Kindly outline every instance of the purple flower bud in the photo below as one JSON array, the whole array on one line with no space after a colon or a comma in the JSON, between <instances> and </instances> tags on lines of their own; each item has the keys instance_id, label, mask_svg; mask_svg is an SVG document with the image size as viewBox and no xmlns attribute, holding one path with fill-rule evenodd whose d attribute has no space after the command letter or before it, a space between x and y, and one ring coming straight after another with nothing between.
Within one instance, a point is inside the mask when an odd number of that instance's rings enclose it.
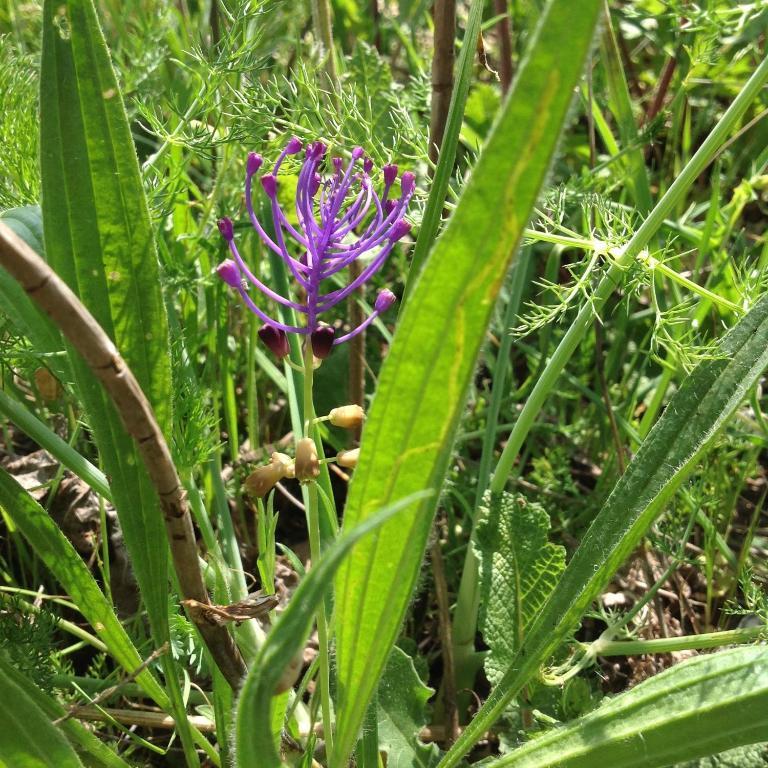
<instances>
[{"instance_id":1,"label":"purple flower bud","mask_svg":"<svg viewBox=\"0 0 768 768\"><path fill-rule=\"evenodd\" d=\"M388 289L383 289L378 294L376 298L374 308L378 313L382 313L388 310L396 301L396 297L394 293Z\"/></svg>"},{"instance_id":2,"label":"purple flower bud","mask_svg":"<svg viewBox=\"0 0 768 768\"><path fill-rule=\"evenodd\" d=\"M343 161L341 157L336 157L332 158L332 164L336 172L340 172L342 168Z\"/></svg>"},{"instance_id":3,"label":"purple flower bud","mask_svg":"<svg viewBox=\"0 0 768 768\"><path fill-rule=\"evenodd\" d=\"M282 359L289 354L289 346L287 337L285 331L265 323L257 333L262 341L278 359Z\"/></svg>"},{"instance_id":4,"label":"purple flower bud","mask_svg":"<svg viewBox=\"0 0 768 768\"><path fill-rule=\"evenodd\" d=\"M248 153L247 164L247 172L248 176L252 176L256 174L262 165L263 159L260 155L254 152Z\"/></svg>"},{"instance_id":5,"label":"purple flower bud","mask_svg":"<svg viewBox=\"0 0 768 768\"><path fill-rule=\"evenodd\" d=\"M289 141L285 148L286 153L290 155L297 154L302 148L302 144L301 140L297 136L293 136Z\"/></svg>"},{"instance_id":6,"label":"purple flower bud","mask_svg":"<svg viewBox=\"0 0 768 768\"><path fill-rule=\"evenodd\" d=\"M314 197L318 190L322 181L322 177L317 173L315 173L309 185L308 189L310 197Z\"/></svg>"},{"instance_id":7,"label":"purple flower bud","mask_svg":"<svg viewBox=\"0 0 768 768\"><path fill-rule=\"evenodd\" d=\"M272 174L266 174L261 177L261 183L268 197L273 198L276 196L277 186L277 181L276 177Z\"/></svg>"},{"instance_id":8,"label":"purple flower bud","mask_svg":"<svg viewBox=\"0 0 768 768\"><path fill-rule=\"evenodd\" d=\"M224 217L218 221L218 228L221 234L224 238L228 242L232 240L234 236L233 229L233 224L230 218Z\"/></svg>"},{"instance_id":9,"label":"purple flower bud","mask_svg":"<svg viewBox=\"0 0 768 768\"><path fill-rule=\"evenodd\" d=\"M363 169L366 174L370 174L370 173L373 168L373 161L370 157L365 157L363 164Z\"/></svg>"},{"instance_id":10,"label":"purple flower bud","mask_svg":"<svg viewBox=\"0 0 768 768\"><path fill-rule=\"evenodd\" d=\"M216 271L217 275L228 285L235 288L239 287L241 279L240 271L236 263L232 259L227 259L217 266Z\"/></svg>"},{"instance_id":11,"label":"purple flower bud","mask_svg":"<svg viewBox=\"0 0 768 768\"><path fill-rule=\"evenodd\" d=\"M364 149L360 146L356 146L351 153L352 159L355 160L359 159L364 153Z\"/></svg>"},{"instance_id":12,"label":"purple flower bud","mask_svg":"<svg viewBox=\"0 0 768 768\"><path fill-rule=\"evenodd\" d=\"M394 200L387 200L384 204L384 212L387 216L395 209L396 203Z\"/></svg>"},{"instance_id":13,"label":"purple flower bud","mask_svg":"<svg viewBox=\"0 0 768 768\"><path fill-rule=\"evenodd\" d=\"M314 143L307 146L307 157L311 159L318 160L322 158L326 154L327 146L323 142L319 141Z\"/></svg>"},{"instance_id":14,"label":"purple flower bud","mask_svg":"<svg viewBox=\"0 0 768 768\"><path fill-rule=\"evenodd\" d=\"M392 243L397 242L410 232L412 226L406 221L400 218L392 227L390 231L390 236L389 238Z\"/></svg>"},{"instance_id":15,"label":"purple flower bud","mask_svg":"<svg viewBox=\"0 0 768 768\"><path fill-rule=\"evenodd\" d=\"M411 171L407 171L402 174L401 180L401 187L402 195L405 196L409 194L413 191L415 183L415 176Z\"/></svg>"},{"instance_id":16,"label":"purple flower bud","mask_svg":"<svg viewBox=\"0 0 768 768\"><path fill-rule=\"evenodd\" d=\"M397 177L398 171L398 166L395 164L388 164L383 166L383 173L384 181L386 186L391 186L394 182Z\"/></svg>"},{"instance_id":17,"label":"purple flower bud","mask_svg":"<svg viewBox=\"0 0 768 768\"><path fill-rule=\"evenodd\" d=\"M327 326L318 326L311 334L311 340L312 350L315 357L322 360L328 357L332 350L335 333L334 328Z\"/></svg>"}]
</instances>

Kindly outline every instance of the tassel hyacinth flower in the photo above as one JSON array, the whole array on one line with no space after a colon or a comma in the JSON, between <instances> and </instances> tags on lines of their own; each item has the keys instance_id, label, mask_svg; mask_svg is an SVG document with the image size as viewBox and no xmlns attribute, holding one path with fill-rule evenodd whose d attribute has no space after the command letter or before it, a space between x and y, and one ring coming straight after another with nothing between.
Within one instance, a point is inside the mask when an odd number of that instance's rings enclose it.
<instances>
[{"instance_id":1,"label":"tassel hyacinth flower","mask_svg":"<svg viewBox=\"0 0 768 768\"><path fill-rule=\"evenodd\" d=\"M332 158L330 173L323 177L327 146L319 141L307 145L298 179L295 200L296 227L291 222L278 201L278 175L285 158L302 152L302 143L294 136L281 152L271 172L260 176L260 183L270 203L274 238L267 233L255 213L253 202L253 181L264 161L260 155L250 152L246 166L245 195L247 209L252 225L265 245L276 253L285 263L297 286L298 301L277 293L256 277L242 258L235 242L233 224L229 218L220 219L218 225L232 256L217 267L218 276L239 293L246 306L264 322L258 335L276 356L282 358L288 354L287 332L309 336L314 356L322 360L331 353L333 347L358 335L395 302L395 295L386 288L377 294L373 311L360 325L341 336L320 319L368 281L381 269L397 242L409 232L411 227L404 217L415 186L415 176L408 171L400 175L400 196L391 196L399 173L396 164L387 164L382 169L384 184L381 196L376 192L371 178L372 160L363 157L362 147L355 147L345 168L341 158ZM250 285L256 288L268 298L305 316L305 324L300 326L287 325L275 319L258 307L249 294ZM322 284L363 257L366 261L358 275L345 286L329 290Z\"/></svg>"}]
</instances>

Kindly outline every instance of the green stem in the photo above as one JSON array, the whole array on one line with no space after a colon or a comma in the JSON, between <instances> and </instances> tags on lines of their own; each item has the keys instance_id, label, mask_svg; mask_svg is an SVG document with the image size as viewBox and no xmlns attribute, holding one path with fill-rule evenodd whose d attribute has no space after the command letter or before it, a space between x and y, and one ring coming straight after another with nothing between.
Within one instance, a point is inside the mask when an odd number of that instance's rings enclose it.
<instances>
[{"instance_id":1,"label":"green stem","mask_svg":"<svg viewBox=\"0 0 768 768\"><path fill-rule=\"evenodd\" d=\"M338 78L333 40L332 21L332 11L328 0L312 0L312 14L316 35L324 47L325 59L324 63L333 91L333 100L337 98L337 92Z\"/></svg>"},{"instance_id":2,"label":"green stem","mask_svg":"<svg viewBox=\"0 0 768 768\"><path fill-rule=\"evenodd\" d=\"M738 643L747 643L765 637L768 630L765 626L758 626L689 636L643 640L617 641L597 641L589 648L595 655L604 656L624 656L644 654L670 653L687 650L695 650L715 648Z\"/></svg>"},{"instance_id":3,"label":"green stem","mask_svg":"<svg viewBox=\"0 0 768 768\"><path fill-rule=\"evenodd\" d=\"M490 486L493 493L499 493L503 490L521 448L546 399L567 363L593 322L621 281L624 273L660 228L666 218L682 200L690 187L716 156L720 147L768 79L768 59L765 58L709 135L635 233L621 254L609 268L597 287L591 301L584 305L558 346L527 401L516 423L498 463Z\"/></svg>"},{"instance_id":4,"label":"green stem","mask_svg":"<svg viewBox=\"0 0 768 768\"><path fill-rule=\"evenodd\" d=\"M318 637L320 667L319 668L321 704L322 708L323 729L329 766L333 764L333 732L331 714L330 672L328 627L325 602L321 601L318 608L316 618ZM305 488L305 503L307 514L309 532L311 561L314 567L319 561L321 554L320 523L317 485L313 480ZM311 345L307 337L304 354L304 435L309 436L312 429L314 417L313 390L313 357Z\"/></svg>"}]
</instances>

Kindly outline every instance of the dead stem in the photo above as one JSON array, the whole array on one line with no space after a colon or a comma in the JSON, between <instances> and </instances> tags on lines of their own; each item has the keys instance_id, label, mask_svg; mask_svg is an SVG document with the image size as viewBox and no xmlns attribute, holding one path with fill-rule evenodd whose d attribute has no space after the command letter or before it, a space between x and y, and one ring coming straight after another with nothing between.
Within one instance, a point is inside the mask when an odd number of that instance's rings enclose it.
<instances>
[{"instance_id":1,"label":"dead stem","mask_svg":"<svg viewBox=\"0 0 768 768\"><path fill-rule=\"evenodd\" d=\"M436 0L433 10L434 22L434 45L431 82L432 86L431 111L429 141L429 157L432 162L436 162L442 142L454 85L454 55L456 16L456 7L455 0Z\"/></svg>"}]
</instances>

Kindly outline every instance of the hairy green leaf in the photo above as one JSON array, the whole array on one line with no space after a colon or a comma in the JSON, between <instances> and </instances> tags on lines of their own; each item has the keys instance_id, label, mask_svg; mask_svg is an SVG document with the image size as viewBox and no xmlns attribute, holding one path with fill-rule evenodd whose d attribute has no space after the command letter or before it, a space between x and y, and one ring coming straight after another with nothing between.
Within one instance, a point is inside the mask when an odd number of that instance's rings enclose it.
<instances>
[{"instance_id":1,"label":"hairy green leaf","mask_svg":"<svg viewBox=\"0 0 768 768\"><path fill-rule=\"evenodd\" d=\"M554 591L530 628L528 635L500 682L444 760L444 767L456 765L461 757L500 714L577 624L592 602L631 553L665 505L694 467L768 365L768 298L766 294L717 345L713 359L703 361L692 372L672 399L591 525Z\"/></svg>"},{"instance_id":2,"label":"hairy green leaf","mask_svg":"<svg viewBox=\"0 0 768 768\"><path fill-rule=\"evenodd\" d=\"M498 496L489 496L487 506L481 508L477 526L475 544L480 562L480 599L481 611L480 620L483 637L490 650L485 660L486 675L493 686L499 682L523 642L528 627L549 597L565 567L565 548L547 541L550 525L549 516L541 505L528 502L523 496L504 493Z\"/></svg>"},{"instance_id":3,"label":"hairy green leaf","mask_svg":"<svg viewBox=\"0 0 768 768\"><path fill-rule=\"evenodd\" d=\"M600 5L599 0L552 0L543 14L518 77L449 223L433 250L402 313L393 343L384 365L363 438L360 459L345 512L345 528L351 529L382 506L424 488L439 489L445 476L468 385L498 292L547 172L590 45ZM400 627L417 578L435 506L434 499L422 505L427 513L389 524L357 548L341 568L336 583L337 670L338 691L336 751L340 765L352 751L367 706Z\"/></svg>"},{"instance_id":4,"label":"hairy green leaf","mask_svg":"<svg viewBox=\"0 0 768 768\"><path fill-rule=\"evenodd\" d=\"M428 745L421 742L419 736L422 727L428 724L426 705L434 690L425 685L419 676L410 657L396 645L392 650L378 687L378 729L380 750L387 752L387 768L430 768L439 762L439 750L435 744Z\"/></svg>"},{"instance_id":5,"label":"hairy green leaf","mask_svg":"<svg viewBox=\"0 0 768 768\"><path fill-rule=\"evenodd\" d=\"M556 728L491 764L488 768L591 768L602 765L618 768L653 768L669 765L683 759L708 755L738 746L764 740L768 727L768 651L763 647L744 647L709 655L696 657L667 670L608 702L590 714L562 728Z\"/></svg>"}]
</instances>

